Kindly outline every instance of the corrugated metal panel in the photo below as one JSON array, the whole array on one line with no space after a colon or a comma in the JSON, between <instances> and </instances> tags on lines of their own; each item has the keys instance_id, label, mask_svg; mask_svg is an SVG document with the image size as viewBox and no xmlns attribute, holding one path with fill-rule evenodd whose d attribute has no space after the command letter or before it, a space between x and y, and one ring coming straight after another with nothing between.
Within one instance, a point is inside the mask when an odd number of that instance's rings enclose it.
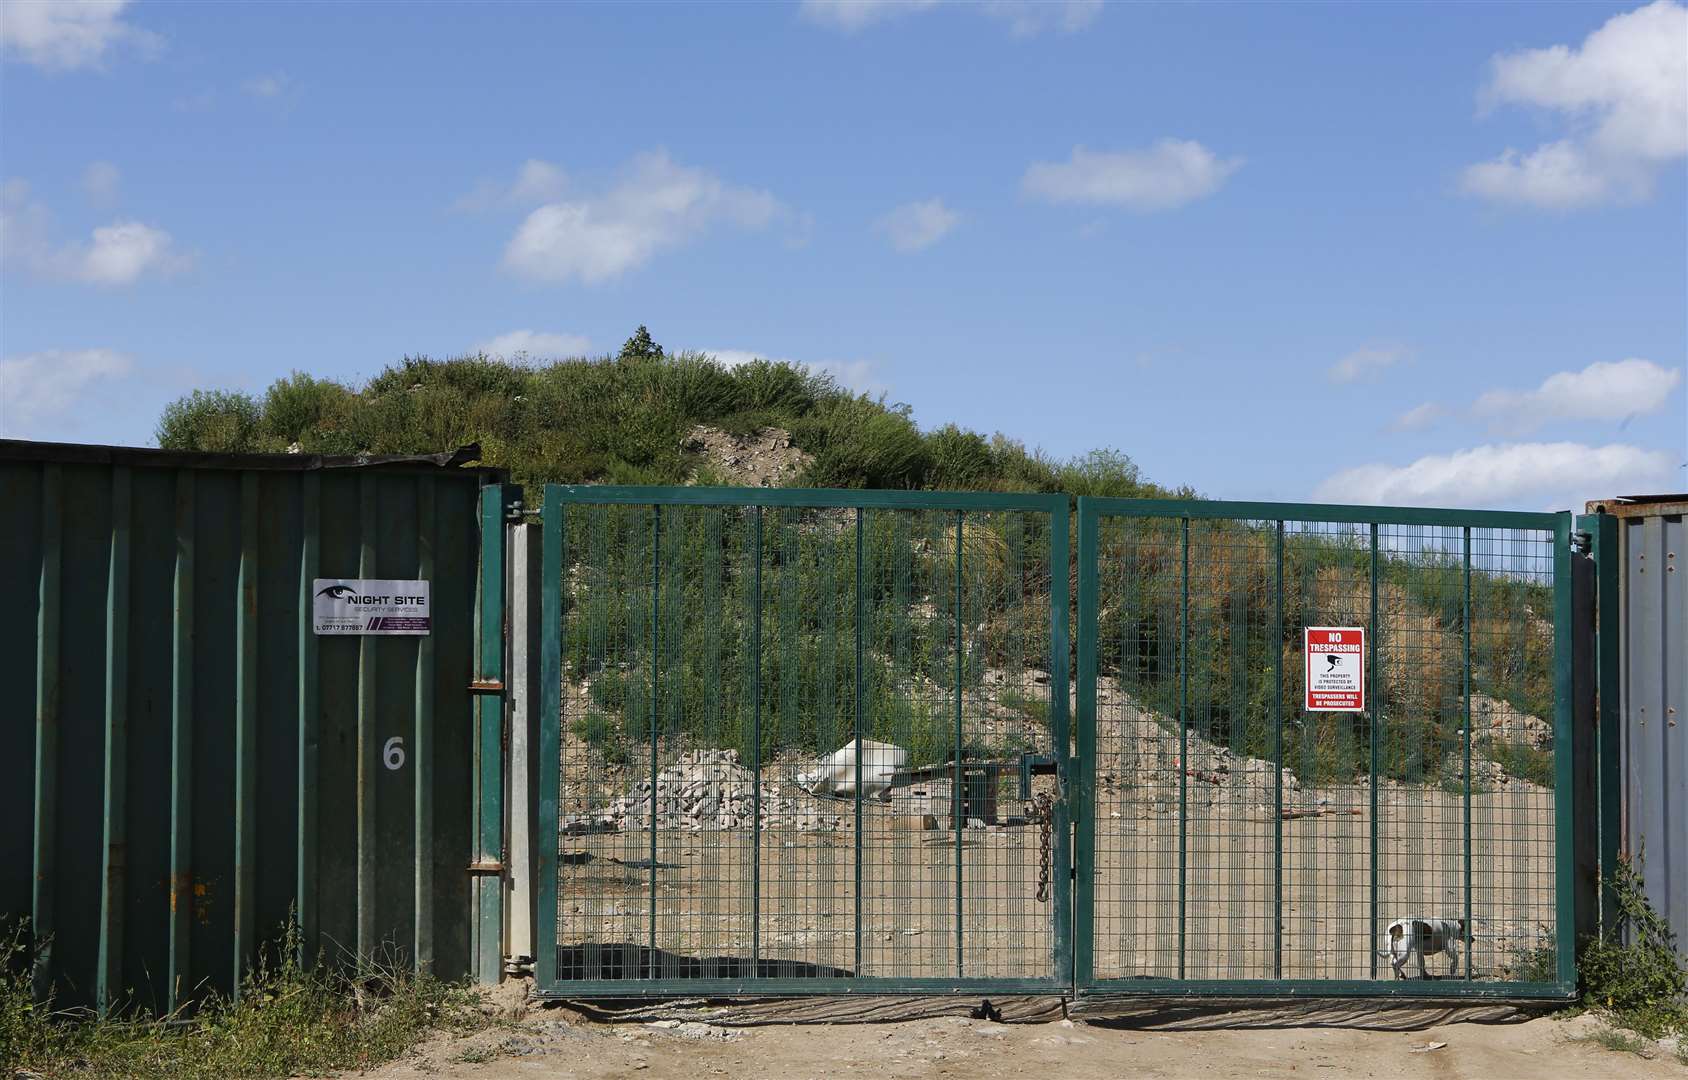
<instances>
[{"instance_id":1,"label":"corrugated metal panel","mask_svg":"<svg viewBox=\"0 0 1688 1080\"><path fill-rule=\"evenodd\" d=\"M168 1010L206 990L234 991L241 973L296 909L310 953L340 960L371 953L455 975L470 970L472 701L481 473L414 459L361 470L323 459L207 461L144 452L2 443L0 457L0 681L7 705L0 744L12 781L0 786L0 915L28 916L49 945L36 977L63 1002ZM310 582L320 576L430 579L434 630L430 637L316 637L309 628ZM384 768L382 744L403 738L405 766Z\"/></svg>"},{"instance_id":2,"label":"corrugated metal panel","mask_svg":"<svg viewBox=\"0 0 1688 1080\"><path fill-rule=\"evenodd\" d=\"M1669 920L1680 942L1688 942L1688 829L1683 823L1688 811L1688 665L1688 536L1680 505L1661 505L1658 513L1625 513L1618 522L1622 567L1621 752L1624 774L1624 847L1643 876L1651 902Z\"/></svg>"}]
</instances>

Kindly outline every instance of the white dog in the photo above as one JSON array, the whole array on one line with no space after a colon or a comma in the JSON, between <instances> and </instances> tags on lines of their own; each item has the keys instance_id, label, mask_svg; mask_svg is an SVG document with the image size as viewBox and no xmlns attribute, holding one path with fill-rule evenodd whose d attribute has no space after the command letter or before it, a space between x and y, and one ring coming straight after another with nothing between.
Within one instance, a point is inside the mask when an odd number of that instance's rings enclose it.
<instances>
[{"instance_id":1,"label":"white dog","mask_svg":"<svg viewBox=\"0 0 1688 1080\"><path fill-rule=\"evenodd\" d=\"M1427 979L1426 956L1446 952L1450 959L1450 977L1458 972L1460 961L1460 944L1465 938L1465 922L1464 918L1451 920L1410 917L1396 920L1389 925L1384 949L1378 951L1378 956L1389 958L1396 977L1403 980L1407 977L1403 969L1408 959L1416 955L1419 977Z\"/></svg>"}]
</instances>

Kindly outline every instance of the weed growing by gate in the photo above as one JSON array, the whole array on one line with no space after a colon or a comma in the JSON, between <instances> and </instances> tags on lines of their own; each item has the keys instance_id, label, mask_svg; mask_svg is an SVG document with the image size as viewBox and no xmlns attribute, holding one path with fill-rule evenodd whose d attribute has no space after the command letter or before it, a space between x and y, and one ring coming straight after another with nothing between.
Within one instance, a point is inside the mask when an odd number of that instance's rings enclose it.
<instances>
[{"instance_id":1,"label":"weed growing by gate","mask_svg":"<svg viewBox=\"0 0 1688 1080\"><path fill-rule=\"evenodd\" d=\"M1688 970L1667 920L1647 902L1641 875L1626 861L1619 861L1609 894L1616 897L1617 916L1599 937L1586 941L1580 961L1585 1005L1608 1012L1616 1023L1654 1039L1675 1033L1688 1037Z\"/></svg>"},{"instance_id":2,"label":"weed growing by gate","mask_svg":"<svg viewBox=\"0 0 1688 1080\"><path fill-rule=\"evenodd\" d=\"M0 1060L7 1070L30 1070L48 1075L147 1080L197 1080L235 1076L257 1078L315 1075L334 1070L367 1068L400 1057L433 1031L469 1032L489 1025L471 989L394 969L370 972L359 978L298 964L296 931L286 934L270 958L246 976L238 1000L213 998L175 1016L158 1019L131 1019L84 1010L59 1012L32 999L29 974L34 952L24 925L0 938Z\"/></svg>"}]
</instances>

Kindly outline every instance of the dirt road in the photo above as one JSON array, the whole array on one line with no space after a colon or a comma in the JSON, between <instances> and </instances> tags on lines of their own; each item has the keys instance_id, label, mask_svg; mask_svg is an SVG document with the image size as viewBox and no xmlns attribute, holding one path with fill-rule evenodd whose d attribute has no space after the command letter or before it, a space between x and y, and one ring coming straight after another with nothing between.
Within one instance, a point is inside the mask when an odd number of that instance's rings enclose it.
<instances>
[{"instance_id":1,"label":"dirt road","mask_svg":"<svg viewBox=\"0 0 1688 1080\"><path fill-rule=\"evenodd\" d=\"M1469 1080L1688 1077L1688 1070L1666 1049L1648 1058L1603 1048L1591 1038L1601 1025L1592 1018L1513 1017L1497 1022L1426 1023L1447 1014L1366 1018L1345 1009L1325 1027L1317 1015L1280 1015L1246 1014L1243 1027L1227 1026L1224 1015L1180 1022L1209 1025L1196 1030L1146 1030L1140 1017L1125 1028L1111 1022L1063 1019L1031 1023L1001 1023L952 1016L883 1023L724 1026L693 1020L602 1023L563 1009L537 1009L514 1028L429 1045L421 1055L370 1074L383 1080L423 1076L486 1080L577 1078L816 1080L963 1077L975 1080L1030 1076L1043 1080L1096 1080L1125 1077L1227 1080L1262 1077Z\"/></svg>"}]
</instances>

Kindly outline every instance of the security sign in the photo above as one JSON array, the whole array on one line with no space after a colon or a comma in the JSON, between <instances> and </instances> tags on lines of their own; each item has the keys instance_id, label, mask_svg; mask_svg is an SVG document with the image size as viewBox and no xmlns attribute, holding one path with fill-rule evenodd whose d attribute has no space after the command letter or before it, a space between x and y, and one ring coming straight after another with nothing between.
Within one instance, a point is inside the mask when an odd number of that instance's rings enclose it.
<instances>
[{"instance_id":1,"label":"security sign","mask_svg":"<svg viewBox=\"0 0 1688 1080\"><path fill-rule=\"evenodd\" d=\"M1365 632L1364 628L1309 627L1304 629L1304 651L1306 666L1305 711L1365 711Z\"/></svg>"},{"instance_id":2,"label":"security sign","mask_svg":"<svg viewBox=\"0 0 1688 1080\"><path fill-rule=\"evenodd\" d=\"M425 636L430 634L429 582L422 580L350 579L316 579L313 583L313 630L316 635L386 635Z\"/></svg>"}]
</instances>

